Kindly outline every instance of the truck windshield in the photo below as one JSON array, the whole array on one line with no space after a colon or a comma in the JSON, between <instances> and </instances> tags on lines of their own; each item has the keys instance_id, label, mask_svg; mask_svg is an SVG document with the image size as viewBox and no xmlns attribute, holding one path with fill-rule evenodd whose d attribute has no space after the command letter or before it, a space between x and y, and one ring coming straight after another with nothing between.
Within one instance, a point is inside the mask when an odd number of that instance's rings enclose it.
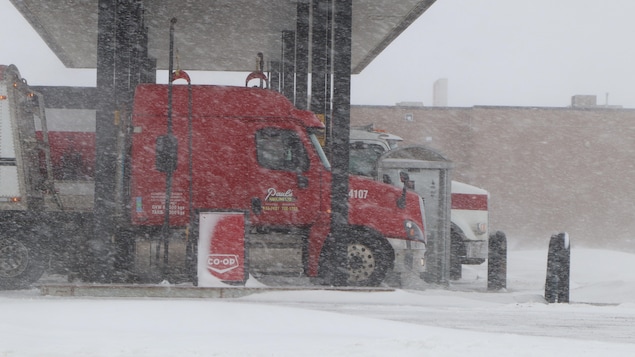
<instances>
[{"instance_id":1,"label":"truck windshield","mask_svg":"<svg viewBox=\"0 0 635 357\"><path fill-rule=\"evenodd\" d=\"M355 142L350 145L350 149L349 170L351 174L372 177L376 174L377 165L377 161L381 155L386 151L381 145L373 144L369 144L361 142Z\"/></svg>"},{"instance_id":2,"label":"truck windshield","mask_svg":"<svg viewBox=\"0 0 635 357\"><path fill-rule=\"evenodd\" d=\"M331 168L330 163L324 152L320 143L319 140L315 134L316 133L309 133L309 136L312 143L322 163L326 169L330 170Z\"/></svg>"}]
</instances>

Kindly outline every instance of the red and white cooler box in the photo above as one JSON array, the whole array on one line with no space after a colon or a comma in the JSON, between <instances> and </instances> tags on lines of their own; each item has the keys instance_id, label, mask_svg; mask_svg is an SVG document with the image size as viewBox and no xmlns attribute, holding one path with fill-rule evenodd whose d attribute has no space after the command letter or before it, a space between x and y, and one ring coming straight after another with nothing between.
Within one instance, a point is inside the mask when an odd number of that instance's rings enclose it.
<instances>
[{"instance_id":1,"label":"red and white cooler box","mask_svg":"<svg viewBox=\"0 0 635 357\"><path fill-rule=\"evenodd\" d=\"M235 285L239 284L244 285L248 277L248 270L246 266L246 226L247 218L245 212L199 212L199 238L198 245L197 282L199 287L222 287L228 284Z\"/></svg>"}]
</instances>

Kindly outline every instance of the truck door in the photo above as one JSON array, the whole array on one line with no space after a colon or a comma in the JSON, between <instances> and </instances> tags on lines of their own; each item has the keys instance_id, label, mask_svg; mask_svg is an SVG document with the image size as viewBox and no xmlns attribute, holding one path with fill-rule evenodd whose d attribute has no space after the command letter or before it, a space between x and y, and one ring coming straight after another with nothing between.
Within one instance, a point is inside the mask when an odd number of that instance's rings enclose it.
<instances>
[{"instance_id":1,"label":"truck door","mask_svg":"<svg viewBox=\"0 0 635 357\"><path fill-rule=\"evenodd\" d=\"M254 189L252 196L252 211L257 221L264 225L281 226L301 226L310 225L314 222L320 207L320 179L319 166L308 150L308 138L295 130L276 127L265 127L257 130L255 134L257 168Z\"/></svg>"}]
</instances>

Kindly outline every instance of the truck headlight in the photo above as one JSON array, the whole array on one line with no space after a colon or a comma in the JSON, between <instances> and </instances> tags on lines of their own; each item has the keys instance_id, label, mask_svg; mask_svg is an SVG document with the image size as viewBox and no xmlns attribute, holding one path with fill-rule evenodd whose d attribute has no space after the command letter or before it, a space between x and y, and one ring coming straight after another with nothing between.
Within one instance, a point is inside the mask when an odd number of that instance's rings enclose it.
<instances>
[{"instance_id":1,"label":"truck headlight","mask_svg":"<svg viewBox=\"0 0 635 357\"><path fill-rule=\"evenodd\" d=\"M404 226L406 233L407 238L411 240L416 240L421 242L426 243L425 234L424 236L423 232L419 226L414 222L410 220L407 220L404 222Z\"/></svg>"},{"instance_id":2,"label":"truck headlight","mask_svg":"<svg viewBox=\"0 0 635 357\"><path fill-rule=\"evenodd\" d=\"M487 223L477 223L475 226L475 232L478 236L479 235L487 233L488 230Z\"/></svg>"}]
</instances>

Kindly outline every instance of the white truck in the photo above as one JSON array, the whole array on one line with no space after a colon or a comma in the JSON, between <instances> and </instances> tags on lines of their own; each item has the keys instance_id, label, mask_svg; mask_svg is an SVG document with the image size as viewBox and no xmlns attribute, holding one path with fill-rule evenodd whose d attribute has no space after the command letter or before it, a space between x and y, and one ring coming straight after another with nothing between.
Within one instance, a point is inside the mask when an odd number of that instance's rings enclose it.
<instances>
[{"instance_id":1,"label":"white truck","mask_svg":"<svg viewBox=\"0 0 635 357\"><path fill-rule=\"evenodd\" d=\"M469 264L476 265L481 264L486 260L488 253L488 207L489 191L461 182L451 181L451 226L450 279L456 280L461 278L462 264ZM380 181L377 164L380 157L386 152L397 148L399 144L403 139L396 135L374 129L372 125L360 127L352 127L350 133L350 174L368 176ZM426 193L420 190L414 189L421 195L426 199ZM399 185L398 180L394 185Z\"/></svg>"}]
</instances>

